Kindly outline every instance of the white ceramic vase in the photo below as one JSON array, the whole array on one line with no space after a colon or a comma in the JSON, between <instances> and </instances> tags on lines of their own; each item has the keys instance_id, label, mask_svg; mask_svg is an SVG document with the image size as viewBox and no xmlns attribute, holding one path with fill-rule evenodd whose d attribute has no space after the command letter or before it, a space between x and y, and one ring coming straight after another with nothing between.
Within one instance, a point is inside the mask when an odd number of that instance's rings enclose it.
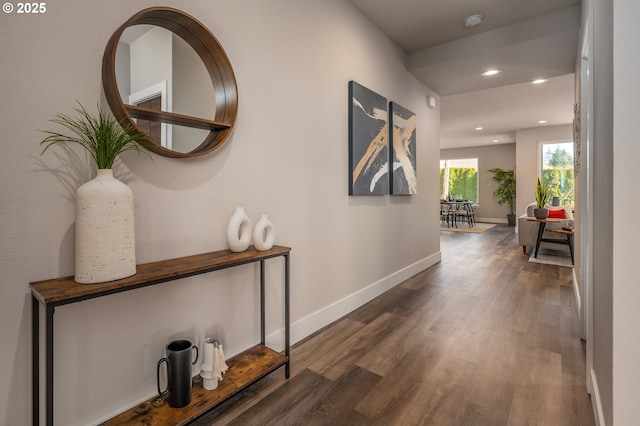
<instances>
[{"instance_id":1,"label":"white ceramic vase","mask_svg":"<svg viewBox=\"0 0 640 426\"><path fill-rule=\"evenodd\" d=\"M265 251L270 249L273 247L275 239L275 229L272 223L268 219L267 214L262 214L259 221L256 224L253 233L253 244L256 249L260 251Z\"/></svg>"},{"instance_id":2,"label":"white ceramic vase","mask_svg":"<svg viewBox=\"0 0 640 426\"><path fill-rule=\"evenodd\" d=\"M227 233L227 242L231 251L234 252L241 252L247 250L252 241L252 227L250 219L245 213L243 207L237 207L234 213L228 222Z\"/></svg>"},{"instance_id":3,"label":"white ceramic vase","mask_svg":"<svg viewBox=\"0 0 640 426\"><path fill-rule=\"evenodd\" d=\"M203 361L200 367L201 368L200 375L203 380L203 387L207 390L215 390L218 386L218 380L214 373L214 338L205 338L203 345Z\"/></svg>"},{"instance_id":4,"label":"white ceramic vase","mask_svg":"<svg viewBox=\"0 0 640 426\"><path fill-rule=\"evenodd\" d=\"M99 169L96 177L79 187L76 192L76 240L75 281L84 284L105 282L127 277L136 274L134 213L133 193L127 185L114 178L112 169Z\"/></svg>"}]
</instances>

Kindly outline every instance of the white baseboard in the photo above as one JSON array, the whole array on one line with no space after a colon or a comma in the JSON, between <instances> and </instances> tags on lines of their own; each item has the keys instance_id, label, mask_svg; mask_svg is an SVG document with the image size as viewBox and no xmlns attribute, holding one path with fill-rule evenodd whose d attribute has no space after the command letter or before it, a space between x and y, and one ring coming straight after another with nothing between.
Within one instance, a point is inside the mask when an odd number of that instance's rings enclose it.
<instances>
[{"instance_id":1,"label":"white baseboard","mask_svg":"<svg viewBox=\"0 0 640 426\"><path fill-rule=\"evenodd\" d=\"M602 410L602 405L599 392L595 370L591 369L590 375L591 387L592 391L591 398L596 426L606 426L604 418L604 414Z\"/></svg>"},{"instance_id":2,"label":"white baseboard","mask_svg":"<svg viewBox=\"0 0 640 426\"><path fill-rule=\"evenodd\" d=\"M576 303L576 307L578 316L578 320L581 325L582 323L582 318L581 299L579 283L576 275L575 268L572 268L572 279L574 295Z\"/></svg>"},{"instance_id":3,"label":"white baseboard","mask_svg":"<svg viewBox=\"0 0 640 426\"><path fill-rule=\"evenodd\" d=\"M418 273L423 271L441 261L441 251L420 260L376 282L301 319L291 324L291 344L294 344L347 314ZM282 329L266 336L266 345L275 350L284 350L284 330Z\"/></svg>"},{"instance_id":4,"label":"white baseboard","mask_svg":"<svg viewBox=\"0 0 640 426\"><path fill-rule=\"evenodd\" d=\"M505 218L489 218L477 217L475 218L476 222L490 223L503 224L507 224L508 220Z\"/></svg>"}]
</instances>

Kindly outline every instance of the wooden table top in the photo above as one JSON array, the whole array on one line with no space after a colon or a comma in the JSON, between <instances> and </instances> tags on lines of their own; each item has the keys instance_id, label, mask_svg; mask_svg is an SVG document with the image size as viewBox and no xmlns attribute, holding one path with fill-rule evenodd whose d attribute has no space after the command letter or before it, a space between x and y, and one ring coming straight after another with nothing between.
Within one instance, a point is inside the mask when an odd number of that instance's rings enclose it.
<instances>
[{"instance_id":1,"label":"wooden table top","mask_svg":"<svg viewBox=\"0 0 640 426\"><path fill-rule=\"evenodd\" d=\"M527 217L527 220L530 221L542 222L549 223L555 223L560 222L566 220L566 219L555 218L539 219L538 219L534 217Z\"/></svg>"}]
</instances>

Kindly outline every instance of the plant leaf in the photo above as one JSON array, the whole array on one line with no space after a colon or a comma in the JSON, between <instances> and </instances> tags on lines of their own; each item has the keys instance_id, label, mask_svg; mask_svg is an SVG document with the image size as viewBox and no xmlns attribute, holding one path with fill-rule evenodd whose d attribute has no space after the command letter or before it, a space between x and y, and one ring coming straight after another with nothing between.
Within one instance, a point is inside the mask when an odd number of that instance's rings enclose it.
<instances>
[{"instance_id":1,"label":"plant leaf","mask_svg":"<svg viewBox=\"0 0 640 426\"><path fill-rule=\"evenodd\" d=\"M67 129L71 134L48 131L42 131L49 135L40 142L44 146L41 155L53 145L72 143L78 144L87 150L96 163L99 169L111 169L116 158L121 152L133 150L149 154L146 148L137 142L147 140L147 136L129 125L122 126L112 115L102 110L98 104L98 115L93 115L83 106L78 102L79 107L74 109L77 113L78 117L73 117L63 114L57 114L55 119L49 120Z\"/></svg>"}]
</instances>

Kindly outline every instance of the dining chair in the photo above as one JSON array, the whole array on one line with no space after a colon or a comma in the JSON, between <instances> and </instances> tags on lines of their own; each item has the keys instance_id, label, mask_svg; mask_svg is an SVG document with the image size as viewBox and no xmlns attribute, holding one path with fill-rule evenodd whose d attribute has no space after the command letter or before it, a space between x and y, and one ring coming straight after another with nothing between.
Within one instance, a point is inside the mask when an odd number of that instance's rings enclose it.
<instances>
[{"instance_id":1,"label":"dining chair","mask_svg":"<svg viewBox=\"0 0 640 426\"><path fill-rule=\"evenodd\" d=\"M463 222L467 222L468 226L471 227L475 226L475 216L474 212L473 207L470 202L464 202L459 204L455 214L456 218L456 223L458 218Z\"/></svg>"},{"instance_id":2,"label":"dining chair","mask_svg":"<svg viewBox=\"0 0 640 426\"><path fill-rule=\"evenodd\" d=\"M452 204L442 203L440 205L440 219L441 223L446 221L447 225L448 229L451 225L456 226L455 219L455 209L452 209Z\"/></svg>"}]
</instances>

